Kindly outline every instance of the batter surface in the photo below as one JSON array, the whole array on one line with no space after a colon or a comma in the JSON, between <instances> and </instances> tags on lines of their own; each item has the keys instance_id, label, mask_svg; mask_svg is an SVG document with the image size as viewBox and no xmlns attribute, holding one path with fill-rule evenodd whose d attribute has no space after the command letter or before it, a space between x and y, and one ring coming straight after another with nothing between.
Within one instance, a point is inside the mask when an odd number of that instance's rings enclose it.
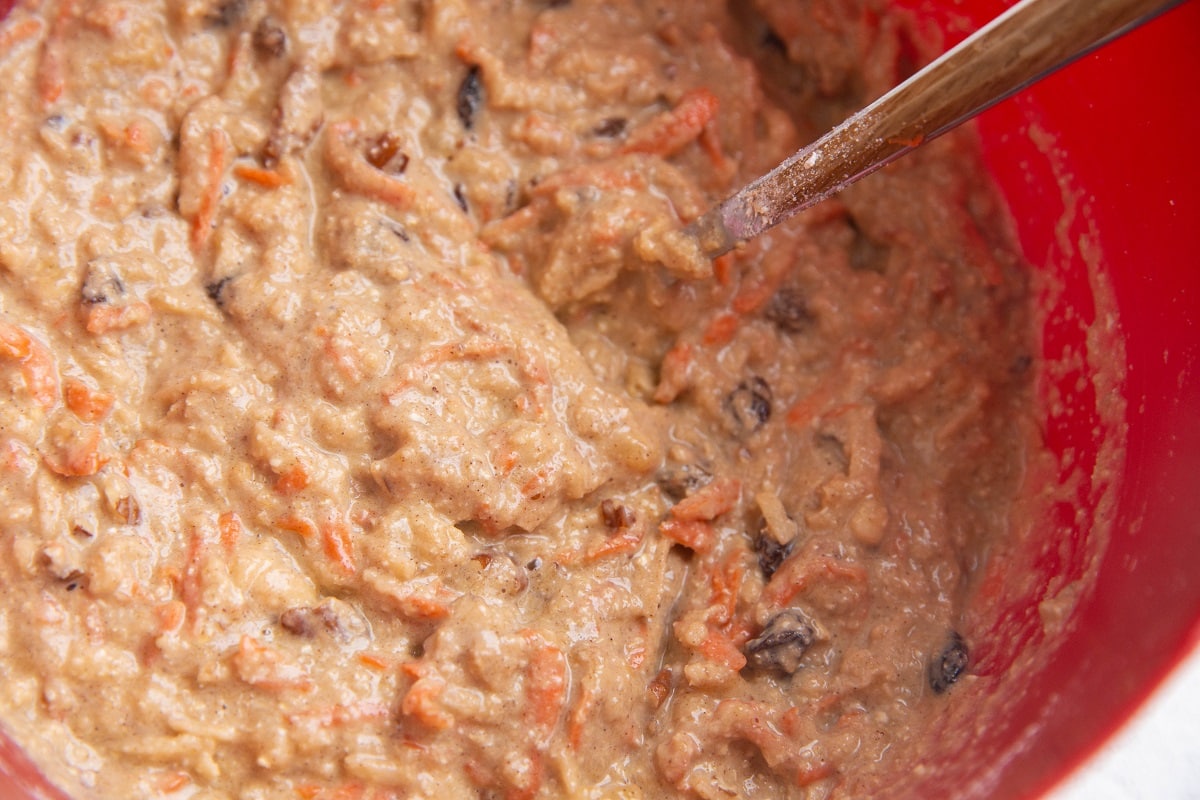
<instances>
[{"instance_id":1,"label":"batter surface","mask_svg":"<svg viewBox=\"0 0 1200 800\"><path fill-rule=\"evenodd\" d=\"M921 57L910 22L871 0L652 1L600 0L187 0L172 2L20 2L0 32L0 632L0 721L53 778L81 797L184 799L843 797L899 768L970 672L970 632L960 629L971 574L1006 532L1031 430L1030 315L1024 272L966 133L940 140L706 270L664 259L658 234L684 223L910 72Z\"/></svg>"}]
</instances>

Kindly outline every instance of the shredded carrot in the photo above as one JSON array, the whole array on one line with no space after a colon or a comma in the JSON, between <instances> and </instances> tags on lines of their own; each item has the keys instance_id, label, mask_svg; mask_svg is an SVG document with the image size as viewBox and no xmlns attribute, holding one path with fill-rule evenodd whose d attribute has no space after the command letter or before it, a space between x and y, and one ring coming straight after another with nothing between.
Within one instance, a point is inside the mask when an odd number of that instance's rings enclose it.
<instances>
[{"instance_id":1,"label":"shredded carrot","mask_svg":"<svg viewBox=\"0 0 1200 800\"><path fill-rule=\"evenodd\" d=\"M709 123L704 126L699 135L698 142L712 164L714 172L719 176L728 179L736 170L736 165L725 154L717 128L714 124Z\"/></svg>"},{"instance_id":2,"label":"shredded carrot","mask_svg":"<svg viewBox=\"0 0 1200 800\"><path fill-rule=\"evenodd\" d=\"M674 400L683 390L687 384L687 374L692 361L692 346L688 343L680 340L664 356L660 370L660 380L652 398L659 403L668 403Z\"/></svg>"},{"instance_id":3,"label":"shredded carrot","mask_svg":"<svg viewBox=\"0 0 1200 800\"><path fill-rule=\"evenodd\" d=\"M296 533L306 540L311 540L317 535L318 531L316 525L306 518L300 517L294 514L285 514L275 519L275 525L280 528Z\"/></svg>"},{"instance_id":4,"label":"shredded carrot","mask_svg":"<svg viewBox=\"0 0 1200 800\"><path fill-rule=\"evenodd\" d=\"M59 393L56 364L49 350L20 327L4 321L0 321L0 357L18 362L27 388L31 396L43 409L48 410L57 404Z\"/></svg>"},{"instance_id":5,"label":"shredded carrot","mask_svg":"<svg viewBox=\"0 0 1200 800\"><path fill-rule=\"evenodd\" d=\"M191 778L186 772L174 772L165 774L161 776L158 782L158 787L161 792L165 794L170 794L176 792L191 782Z\"/></svg>"},{"instance_id":6,"label":"shredded carrot","mask_svg":"<svg viewBox=\"0 0 1200 800\"><path fill-rule=\"evenodd\" d=\"M155 607L155 614L159 621L161 631L165 633L178 631L182 626L186 618L187 611L186 606L182 601L174 600Z\"/></svg>"},{"instance_id":7,"label":"shredded carrot","mask_svg":"<svg viewBox=\"0 0 1200 800\"><path fill-rule=\"evenodd\" d=\"M390 665L387 661L368 653L361 653L358 657L359 662L370 669L382 672L388 670Z\"/></svg>"},{"instance_id":8,"label":"shredded carrot","mask_svg":"<svg viewBox=\"0 0 1200 800\"><path fill-rule=\"evenodd\" d=\"M713 260L714 278L719 286L726 287L732 283L733 277L733 257L730 252L718 257Z\"/></svg>"},{"instance_id":9,"label":"shredded carrot","mask_svg":"<svg viewBox=\"0 0 1200 800\"><path fill-rule=\"evenodd\" d=\"M246 164L237 164L232 170L237 177L265 188L272 189L278 188L291 183L290 177L275 170L265 169Z\"/></svg>"},{"instance_id":10,"label":"shredded carrot","mask_svg":"<svg viewBox=\"0 0 1200 800\"><path fill-rule=\"evenodd\" d=\"M41 33L43 26L41 20L36 18L28 18L0 32L0 52L8 53L11 48L24 41L37 36Z\"/></svg>"},{"instance_id":11,"label":"shredded carrot","mask_svg":"<svg viewBox=\"0 0 1200 800\"><path fill-rule=\"evenodd\" d=\"M60 6L51 25L48 36L44 44L42 57L37 76L37 89L44 106L50 106L60 98L65 90L65 66L68 26L79 13L80 0L65 0Z\"/></svg>"},{"instance_id":12,"label":"shredded carrot","mask_svg":"<svg viewBox=\"0 0 1200 800\"><path fill-rule=\"evenodd\" d=\"M109 460L98 451L101 440L101 432L98 427L90 425L75 436L56 453L46 455L44 460L49 468L57 474L66 477L78 477L95 475Z\"/></svg>"},{"instance_id":13,"label":"shredded carrot","mask_svg":"<svg viewBox=\"0 0 1200 800\"><path fill-rule=\"evenodd\" d=\"M243 529L239 516L231 510L222 513L218 518L219 539L223 549L227 555L231 555L234 551Z\"/></svg>"},{"instance_id":14,"label":"shredded carrot","mask_svg":"<svg viewBox=\"0 0 1200 800\"><path fill-rule=\"evenodd\" d=\"M407 691L401 703L401 713L410 716L434 730L443 730L451 727L454 723L454 717L440 706L437 699L445 688L445 681L437 675L422 675Z\"/></svg>"},{"instance_id":15,"label":"shredded carrot","mask_svg":"<svg viewBox=\"0 0 1200 800\"><path fill-rule=\"evenodd\" d=\"M355 119L333 123L328 126L324 139L324 153L327 164L331 172L346 190L379 200L395 207L403 209L412 205L416 198L416 192L412 186L374 167L365 158L351 143L357 140L359 124Z\"/></svg>"},{"instance_id":16,"label":"shredded carrot","mask_svg":"<svg viewBox=\"0 0 1200 800\"><path fill-rule=\"evenodd\" d=\"M33 340L24 330L17 326L6 322L0 322L0 357L17 361L22 361L30 357L33 347Z\"/></svg>"},{"instance_id":17,"label":"shredded carrot","mask_svg":"<svg viewBox=\"0 0 1200 800\"><path fill-rule=\"evenodd\" d=\"M696 492L680 500L671 510L671 515L675 520L686 521L700 520L707 521L733 510L741 496L741 482L734 478L718 477Z\"/></svg>"},{"instance_id":18,"label":"shredded carrot","mask_svg":"<svg viewBox=\"0 0 1200 800\"><path fill-rule=\"evenodd\" d=\"M567 728L567 739L572 750L578 751L582 743L583 736L587 726L587 720L595 703L595 693L593 687L589 684L584 684L581 688L579 698L570 715Z\"/></svg>"},{"instance_id":19,"label":"shredded carrot","mask_svg":"<svg viewBox=\"0 0 1200 800\"><path fill-rule=\"evenodd\" d=\"M322 787L320 785L312 783L303 783L295 785L294 790L296 794L304 800L314 800L320 795Z\"/></svg>"},{"instance_id":20,"label":"shredded carrot","mask_svg":"<svg viewBox=\"0 0 1200 800\"><path fill-rule=\"evenodd\" d=\"M329 521L321 526L320 530L323 550L327 558L334 562L342 572L348 575L355 573L357 568L353 554L352 543L349 527L344 523L337 521Z\"/></svg>"},{"instance_id":21,"label":"shredded carrot","mask_svg":"<svg viewBox=\"0 0 1200 800\"><path fill-rule=\"evenodd\" d=\"M83 421L94 422L103 419L110 411L116 399L112 394L95 389L78 380L70 379L64 383L64 399L67 406L73 413Z\"/></svg>"},{"instance_id":22,"label":"shredded carrot","mask_svg":"<svg viewBox=\"0 0 1200 800\"><path fill-rule=\"evenodd\" d=\"M124 330L147 322L151 317L152 309L146 302L137 301L118 306L101 303L86 305L83 312L85 327L89 333L99 335L113 331Z\"/></svg>"},{"instance_id":23,"label":"shredded carrot","mask_svg":"<svg viewBox=\"0 0 1200 800\"><path fill-rule=\"evenodd\" d=\"M209 147L204 179L204 187L199 200L199 206L191 225L191 244L194 251L203 250L211 235L221 194L221 181L225 171L228 143L226 134L218 128L214 128L209 131L208 142Z\"/></svg>"},{"instance_id":24,"label":"shredded carrot","mask_svg":"<svg viewBox=\"0 0 1200 800\"><path fill-rule=\"evenodd\" d=\"M735 313L723 312L713 319L703 334L702 339L703 343L708 346L720 346L729 343L734 337L740 324L740 319Z\"/></svg>"},{"instance_id":25,"label":"shredded carrot","mask_svg":"<svg viewBox=\"0 0 1200 800\"><path fill-rule=\"evenodd\" d=\"M595 561L601 558L624 553L630 553L636 551L644 536L644 529L640 524L623 529L590 548L585 554L584 558L585 562Z\"/></svg>"},{"instance_id":26,"label":"shredded carrot","mask_svg":"<svg viewBox=\"0 0 1200 800\"><path fill-rule=\"evenodd\" d=\"M547 737L557 723L566 699L566 659L559 649L548 643L535 646L527 667L525 681L527 705L525 719L541 737Z\"/></svg>"},{"instance_id":27,"label":"shredded carrot","mask_svg":"<svg viewBox=\"0 0 1200 800\"><path fill-rule=\"evenodd\" d=\"M270 692L295 691L308 692L313 690L314 685L311 679L297 666L283 663L279 652L263 644L250 635L243 635L240 640L238 649L232 657L233 664L242 680L255 687Z\"/></svg>"},{"instance_id":28,"label":"shredded carrot","mask_svg":"<svg viewBox=\"0 0 1200 800\"><path fill-rule=\"evenodd\" d=\"M734 644L728 637L717 631L710 631L708 636L701 643L698 649L708 660L724 665L735 671L742 669L747 663L746 657Z\"/></svg>"},{"instance_id":29,"label":"shredded carrot","mask_svg":"<svg viewBox=\"0 0 1200 800\"><path fill-rule=\"evenodd\" d=\"M738 597L745 575L745 571L736 556L731 558L723 565L712 567L709 574L711 590L711 610L710 621L725 626L726 631L734 619Z\"/></svg>"},{"instance_id":30,"label":"shredded carrot","mask_svg":"<svg viewBox=\"0 0 1200 800\"><path fill-rule=\"evenodd\" d=\"M365 785L357 781L353 781L342 785L335 790L330 794L330 800L359 800L365 793Z\"/></svg>"},{"instance_id":31,"label":"shredded carrot","mask_svg":"<svg viewBox=\"0 0 1200 800\"><path fill-rule=\"evenodd\" d=\"M203 601L203 573L202 569L203 561L207 553L207 543L200 532L196 531L191 536L185 558L184 568L179 578L179 588L180 598L192 618L196 619L196 613Z\"/></svg>"},{"instance_id":32,"label":"shredded carrot","mask_svg":"<svg viewBox=\"0 0 1200 800\"><path fill-rule=\"evenodd\" d=\"M659 528L660 534L700 554L706 553L711 550L715 543L715 531L710 523L700 520L693 520L683 521L675 519L667 519L662 522Z\"/></svg>"},{"instance_id":33,"label":"shredded carrot","mask_svg":"<svg viewBox=\"0 0 1200 800\"><path fill-rule=\"evenodd\" d=\"M621 149L622 153L642 153L667 157L677 153L700 136L706 126L716 115L719 103L716 95L706 88L696 88L685 93L675 108L661 114L631 133Z\"/></svg>"},{"instance_id":34,"label":"shredded carrot","mask_svg":"<svg viewBox=\"0 0 1200 800\"><path fill-rule=\"evenodd\" d=\"M275 491L286 496L295 494L308 486L309 476L302 463L296 463L279 475L273 487Z\"/></svg>"}]
</instances>

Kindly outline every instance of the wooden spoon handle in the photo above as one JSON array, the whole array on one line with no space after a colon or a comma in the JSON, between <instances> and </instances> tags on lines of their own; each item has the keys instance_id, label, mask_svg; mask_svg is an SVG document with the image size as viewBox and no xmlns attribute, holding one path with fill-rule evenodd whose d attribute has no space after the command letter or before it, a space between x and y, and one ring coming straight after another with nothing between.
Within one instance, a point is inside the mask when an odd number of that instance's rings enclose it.
<instances>
[{"instance_id":1,"label":"wooden spoon handle","mask_svg":"<svg viewBox=\"0 0 1200 800\"><path fill-rule=\"evenodd\" d=\"M715 257L841 189L1100 46L1183 1L1179 0L1022 0L979 31L837 127L693 222L685 231L696 238L706 256Z\"/></svg>"}]
</instances>

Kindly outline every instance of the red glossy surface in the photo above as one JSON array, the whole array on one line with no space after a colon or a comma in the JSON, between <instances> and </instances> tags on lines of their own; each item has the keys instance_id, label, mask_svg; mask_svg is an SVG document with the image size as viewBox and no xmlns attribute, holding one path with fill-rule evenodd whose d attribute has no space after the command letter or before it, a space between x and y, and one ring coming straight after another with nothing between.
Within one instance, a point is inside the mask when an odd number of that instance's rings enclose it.
<instances>
[{"instance_id":1,"label":"red glossy surface","mask_svg":"<svg viewBox=\"0 0 1200 800\"><path fill-rule=\"evenodd\" d=\"M1063 290L1043 338L1043 353L1052 358L1083 342L1084 328L1107 309L1093 302L1089 264L1077 247L1081 236L1095 243L1089 257L1112 287L1128 366L1123 385L1127 446L1113 476L1098 474L1079 491L1076 505L1059 509L1070 530L1057 540L1049 527L1031 565L1036 574L1078 573L1090 528L1112 519L1112 538L1099 571L1097 590L1081 609L1080 625L1049 646L1032 680L1004 682L1009 658L995 652L982 664L1005 700L965 751L953 736L934 741L931 762L946 766L925 776L900 781L889 796L1016 798L1039 794L1087 756L1117 726L1198 638L1200 611L1200 495L1200 445L1200 261L1194 241L1200 222L1200 121L1195 84L1200 75L1200 2L1192 1L988 113L980 121L986 159L1010 203L1026 254L1037 267L1055 276ZM1086 467L1095 459L1097 434L1112 435L1098 422L1096 391L1068 374L1057 379L1079 411L1047 423L1046 436L1059 451L1071 450ZM896 0L947 32L947 45L1007 5L999 0ZM28 764L0 737L0 799L32 797ZM1034 641L1035 605L1015 601L994 628ZM1098 510L1094 503L1110 477L1115 480L1114 507ZM10 3L0 0L0 16Z\"/></svg>"}]
</instances>

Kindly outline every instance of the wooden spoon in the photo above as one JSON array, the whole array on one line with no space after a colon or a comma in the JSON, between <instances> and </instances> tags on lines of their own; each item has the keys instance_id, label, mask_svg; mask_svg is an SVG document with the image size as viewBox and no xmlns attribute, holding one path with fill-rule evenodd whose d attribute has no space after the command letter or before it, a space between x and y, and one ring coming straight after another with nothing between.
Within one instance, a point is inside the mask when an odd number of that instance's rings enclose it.
<instances>
[{"instance_id":1,"label":"wooden spoon","mask_svg":"<svg viewBox=\"0 0 1200 800\"><path fill-rule=\"evenodd\" d=\"M693 222L681 233L697 241L702 254L712 259L820 201L1053 72L1183 1L1177 0L1022 0L916 74Z\"/></svg>"}]
</instances>

